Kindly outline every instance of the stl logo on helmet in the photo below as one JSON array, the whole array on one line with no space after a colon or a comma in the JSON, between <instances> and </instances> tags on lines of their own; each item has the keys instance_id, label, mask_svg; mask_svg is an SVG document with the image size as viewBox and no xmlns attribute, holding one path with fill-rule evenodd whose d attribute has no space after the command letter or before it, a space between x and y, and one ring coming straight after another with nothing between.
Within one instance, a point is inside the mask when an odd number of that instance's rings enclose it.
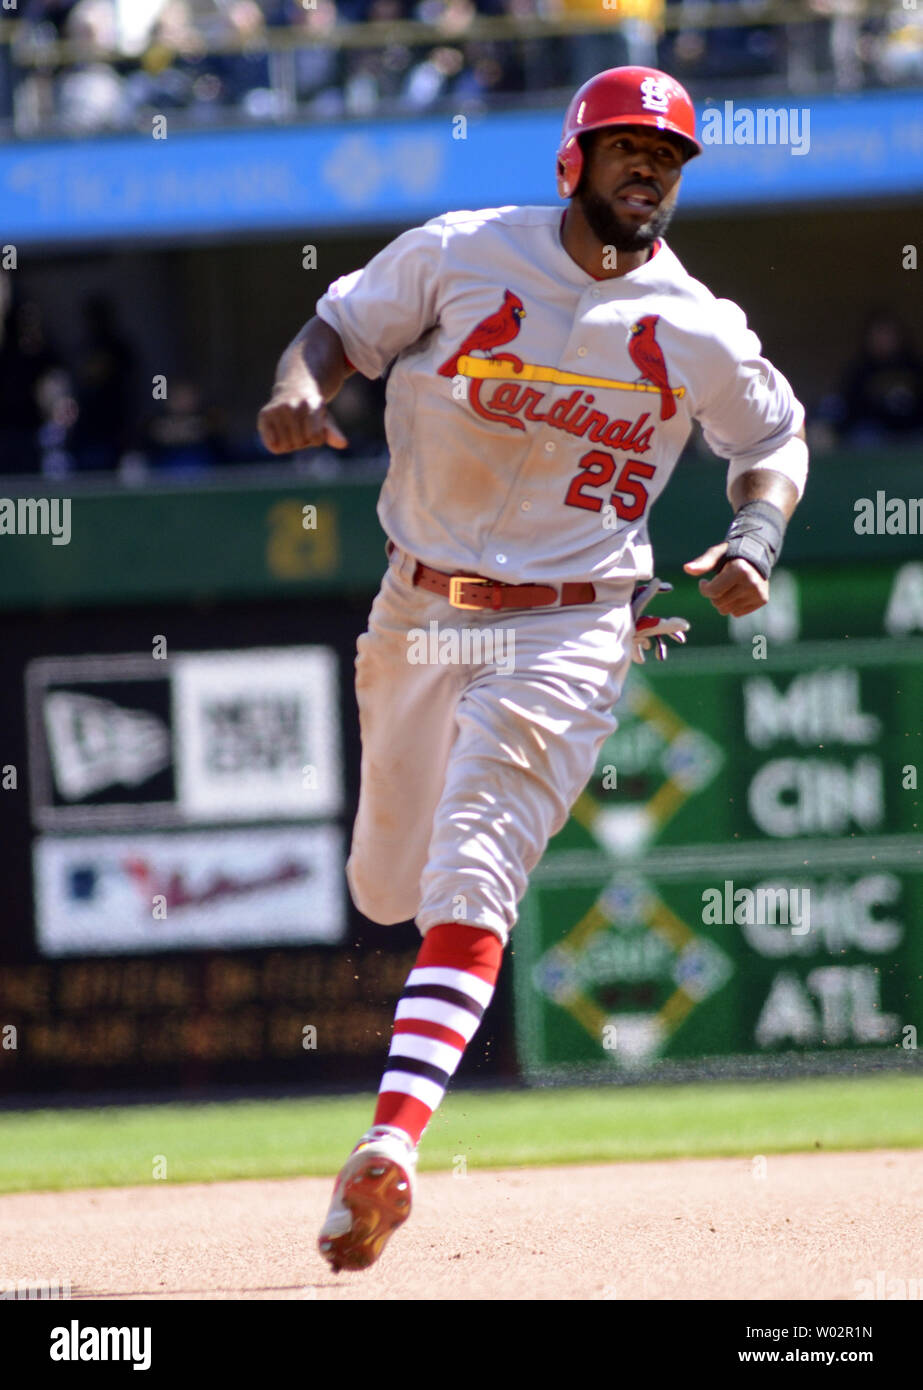
<instances>
[{"instance_id":1,"label":"stl logo on helmet","mask_svg":"<svg viewBox=\"0 0 923 1390\"><path fill-rule=\"evenodd\" d=\"M640 84L640 90L644 109L656 112L660 114L667 114L669 110L669 92L665 83L655 77L645 77Z\"/></svg>"}]
</instances>

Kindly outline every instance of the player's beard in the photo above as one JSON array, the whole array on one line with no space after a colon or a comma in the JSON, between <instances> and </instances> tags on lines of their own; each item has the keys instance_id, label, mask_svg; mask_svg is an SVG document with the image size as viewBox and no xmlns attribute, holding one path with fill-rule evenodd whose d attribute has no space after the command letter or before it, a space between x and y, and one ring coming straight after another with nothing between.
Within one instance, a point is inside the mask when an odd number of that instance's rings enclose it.
<instances>
[{"instance_id":1,"label":"player's beard","mask_svg":"<svg viewBox=\"0 0 923 1390\"><path fill-rule=\"evenodd\" d=\"M585 220L594 234L603 246L612 246L617 252L633 252L650 248L658 237L664 234L673 216L674 205L660 204L648 221L638 226L630 226L620 218L608 201L599 195L587 189L578 189L574 199L580 204Z\"/></svg>"}]
</instances>

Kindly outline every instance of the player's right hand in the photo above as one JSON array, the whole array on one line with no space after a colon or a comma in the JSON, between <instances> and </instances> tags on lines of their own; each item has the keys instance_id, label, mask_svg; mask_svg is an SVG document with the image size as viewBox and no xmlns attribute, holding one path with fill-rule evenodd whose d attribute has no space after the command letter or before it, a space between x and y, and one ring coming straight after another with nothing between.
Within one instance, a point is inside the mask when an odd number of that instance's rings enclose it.
<instances>
[{"instance_id":1,"label":"player's right hand","mask_svg":"<svg viewBox=\"0 0 923 1390\"><path fill-rule=\"evenodd\" d=\"M258 431L265 446L272 454L282 454L306 448L328 445L338 449L347 447L348 441L331 416L324 401L313 407L308 400L293 394L280 394L275 396L260 410L258 418Z\"/></svg>"}]
</instances>

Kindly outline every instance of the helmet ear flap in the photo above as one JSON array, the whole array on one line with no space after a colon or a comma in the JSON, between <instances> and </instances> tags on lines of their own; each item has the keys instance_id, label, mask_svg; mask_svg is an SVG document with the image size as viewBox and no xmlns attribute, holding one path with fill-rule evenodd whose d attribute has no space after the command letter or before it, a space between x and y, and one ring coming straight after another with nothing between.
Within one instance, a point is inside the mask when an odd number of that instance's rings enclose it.
<instances>
[{"instance_id":1,"label":"helmet ear flap","mask_svg":"<svg viewBox=\"0 0 923 1390\"><path fill-rule=\"evenodd\" d=\"M558 150L557 165L557 185L559 197L570 198L578 186L583 165L583 152L578 138L572 138Z\"/></svg>"}]
</instances>

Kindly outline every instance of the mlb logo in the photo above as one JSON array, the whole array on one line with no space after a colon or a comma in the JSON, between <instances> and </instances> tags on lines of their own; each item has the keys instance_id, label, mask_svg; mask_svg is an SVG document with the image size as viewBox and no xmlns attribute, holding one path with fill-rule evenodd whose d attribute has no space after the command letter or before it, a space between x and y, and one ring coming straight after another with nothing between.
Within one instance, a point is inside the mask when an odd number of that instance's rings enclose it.
<instances>
[{"instance_id":1,"label":"mlb logo","mask_svg":"<svg viewBox=\"0 0 923 1390\"><path fill-rule=\"evenodd\" d=\"M669 107L669 94L667 86L660 78L646 77L640 84L643 108L660 114L667 114Z\"/></svg>"}]
</instances>

